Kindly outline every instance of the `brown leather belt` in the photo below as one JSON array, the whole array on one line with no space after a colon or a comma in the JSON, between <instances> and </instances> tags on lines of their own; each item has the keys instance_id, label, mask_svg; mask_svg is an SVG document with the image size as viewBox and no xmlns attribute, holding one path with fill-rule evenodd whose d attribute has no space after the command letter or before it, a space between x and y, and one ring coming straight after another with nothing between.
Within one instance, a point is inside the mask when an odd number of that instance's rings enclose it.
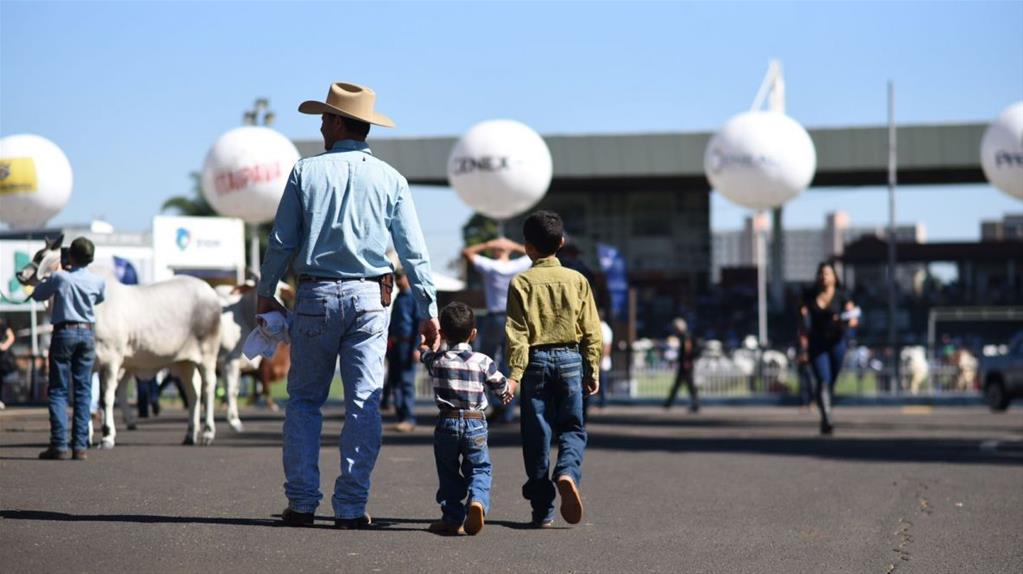
<instances>
[{"instance_id":1,"label":"brown leather belt","mask_svg":"<svg viewBox=\"0 0 1023 574\"><path fill-rule=\"evenodd\" d=\"M529 352L542 351L553 351L558 350L575 351L579 350L578 344L573 342L574 343L559 343L535 345L529 347Z\"/></svg>"},{"instance_id":2,"label":"brown leather belt","mask_svg":"<svg viewBox=\"0 0 1023 574\"><path fill-rule=\"evenodd\" d=\"M440 409L440 418L446 418L457 419L461 418L470 419L484 419L485 417L483 412L470 410L448 409Z\"/></svg>"},{"instance_id":3,"label":"brown leather belt","mask_svg":"<svg viewBox=\"0 0 1023 574\"><path fill-rule=\"evenodd\" d=\"M54 325L52 330L54 333L69 329L82 329L93 330L93 324L84 322L73 322L69 321L67 322L62 322Z\"/></svg>"},{"instance_id":4,"label":"brown leather belt","mask_svg":"<svg viewBox=\"0 0 1023 574\"><path fill-rule=\"evenodd\" d=\"M380 288L380 293L382 306L386 307L390 306L393 287L394 285L394 275L389 273L384 275L374 277L356 278L344 278L326 277L302 274L298 277L299 283L308 283L312 282L317 283L329 283L359 281L371 281L379 284Z\"/></svg>"}]
</instances>

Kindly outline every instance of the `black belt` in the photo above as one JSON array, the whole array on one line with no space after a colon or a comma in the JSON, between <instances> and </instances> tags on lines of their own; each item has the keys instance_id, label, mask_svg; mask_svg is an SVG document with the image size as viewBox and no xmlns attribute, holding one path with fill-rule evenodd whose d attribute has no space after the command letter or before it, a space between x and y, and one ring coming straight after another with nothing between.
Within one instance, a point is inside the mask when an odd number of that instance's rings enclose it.
<instances>
[{"instance_id":1,"label":"black belt","mask_svg":"<svg viewBox=\"0 0 1023 574\"><path fill-rule=\"evenodd\" d=\"M454 409L440 409L440 417L443 418L457 419L461 418L470 419L483 419L485 418L483 413L479 411Z\"/></svg>"},{"instance_id":2,"label":"black belt","mask_svg":"<svg viewBox=\"0 0 1023 574\"><path fill-rule=\"evenodd\" d=\"M299 277L299 283L308 283L312 282L321 283L325 282L329 283L359 281L370 281L379 283L384 276L369 277L343 278L327 277L301 274Z\"/></svg>"},{"instance_id":3,"label":"black belt","mask_svg":"<svg viewBox=\"0 0 1023 574\"><path fill-rule=\"evenodd\" d=\"M66 321L64 322L58 323L53 326L53 332L57 332L69 329L82 329L93 330L93 323L81 322Z\"/></svg>"},{"instance_id":4,"label":"black belt","mask_svg":"<svg viewBox=\"0 0 1023 574\"><path fill-rule=\"evenodd\" d=\"M530 347L530 352L541 351L553 351L557 350L574 351L578 352L579 348L577 343L555 343L551 344L534 345Z\"/></svg>"}]
</instances>

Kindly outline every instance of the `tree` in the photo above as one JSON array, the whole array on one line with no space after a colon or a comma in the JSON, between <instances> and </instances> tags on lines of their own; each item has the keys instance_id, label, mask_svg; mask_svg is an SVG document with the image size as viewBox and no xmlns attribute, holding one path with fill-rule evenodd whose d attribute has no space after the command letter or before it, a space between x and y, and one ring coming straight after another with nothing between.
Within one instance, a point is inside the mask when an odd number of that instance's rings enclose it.
<instances>
[{"instance_id":1,"label":"tree","mask_svg":"<svg viewBox=\"0 0 1023 574\"><path fill-rule=\"evenodd\" d=\"M192 180L192 185L191 194L187 196L174 196L166 200L161 207L161 211L174 210L180 215L185 216L214 216L216 213L206 200L202 192L201 185L201 175L197 172L191 172L189 175Z\"/></svg>"},{"instance_id":2,"label":"tree","mask_svg":"<svg viewBox=\"0 0 1023 574\"><path fill-rule=\"evenodd\" d=\"M485 242L499 237L499 230L498 223L494 220L478 213L474 213L472 217L462 226L462 233L465 247Z\"/></svg>"},{"instance_id":3,"label":"tree","mask_svg":"<svg viewBox=\"0 0 1023 574\"><path fill-rule=\"evenodd\" d=\"M172 210L183 216L214 216L218 215L206 200L203 194L201 184L201 173L192 171L189 175L192 180L192 188L189 196L175 196L167 199L161 206L161 211ZM260 243L260 252L265 253L269 236L273 226L272 221L258 225L257 230ZM246 260L249 260L249 242L245 241ZM246 233L249 233L250 227L246 225Z\"/></svg>"}]
</instances>

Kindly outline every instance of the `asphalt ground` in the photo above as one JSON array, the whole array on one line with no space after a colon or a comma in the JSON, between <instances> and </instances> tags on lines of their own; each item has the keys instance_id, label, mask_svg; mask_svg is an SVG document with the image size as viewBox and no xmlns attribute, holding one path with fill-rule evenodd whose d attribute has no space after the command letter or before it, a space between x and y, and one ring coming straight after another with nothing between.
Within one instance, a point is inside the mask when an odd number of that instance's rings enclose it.
<instances>
[{"instance_id":1,"label":"asphalt ground","mask_svg":"<svg viewBox=\"0 0 1023 574\"><path fill-rule=\"evenodd\" d=\"M528 530L529 506L519 495L523 474L517 427L492 427L490 443L495 475L491 514L478 537L443 538L425 530L438 517L430 409L421 408L421 426L411 434L386 433L368 508L378 526L366 531L333 530L328 499L337 473L341 408L329 408L322 440L321 473L325 496L315 528L281 528L277 516L284 507L280 446L281 415L259 410L242 411L247 432L234 434L218 416L218 435L213 447L180 446L186 428L182 410L141 421L139 431L121 431L112 451L90 450L88 461L39 461L35 457L48 441L45 411L10 408L0 413L0 570L7 573L54 572L530 572L910 573L1023 572L1023 408L996 415L975 407L838 408L836 435L818 437L815 415L792 408L707 408L697 415L651 407L612 407L592 417L582 486L586 512L582 524L569 528L559 519L554 530Z\"/></svg>"}]
</instances>

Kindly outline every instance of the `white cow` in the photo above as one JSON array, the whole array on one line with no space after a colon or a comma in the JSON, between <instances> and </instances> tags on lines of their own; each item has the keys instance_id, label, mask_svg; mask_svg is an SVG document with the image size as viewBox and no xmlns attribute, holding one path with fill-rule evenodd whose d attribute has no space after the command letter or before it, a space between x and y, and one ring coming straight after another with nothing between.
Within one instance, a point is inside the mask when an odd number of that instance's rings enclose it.
<instances>
[{"instance_id":1,"label":"white cow","mask_svg":"<svg viewBox=\"0 0 1023 574\"><path fill-rule=\"evenodd\" d=\"M256 329L255 319L258 297L254 283L248 282L237 287L227 286L217 286L216 291L222 307L221 324L221 340L218 367L224 383L228 406L227 420L231 427L238 432L243 432L243 427L238 410L238 398L241 374L252 373L258 377L261 358L248 359L242 354L244 343L250 332ZM293 298L294 293L291 287L285 283L278 283L277 297L286 303ZM272 382L263 380L263 385Z\"/></svg>"},{"instance_id":2,"label":"white cow","mask_svg":"<svg viewBox=\"0 0 1023 574\"><path fill-rule=\"evenodd\" d=\"M929 366L926 355L925 349L921 346L907 346L900 349L900 358L902 367L903 385L904 390L907 386L911 393L915 395L919 393L923 388L929 377Z\"/></svg>"},{"instance_id":3,"label":"white cow","mask_svg":"<svg viewBox=\"0 0 1023 574\"><path fill-rule=\"evenodd\" d=\"M200 279L184 276L144 286L123 285L109 275L105 302L96 307L96 361L94 369L100 373L103 414L103 435L100 448L114 448L116 435L113 410L119 384L133 375L149 379L164 367L184 382L190 417L184 444L211 444L216 434L213 414L217 356L220 344L221 307L214 289ZM47 240L46 245L16 276L22 284L33 285L46 278L59 266L62 236L54 240ZM199 429L201 403L205 409L201 435Z\"/></svg>"},{"instance_id":4,"label":"white cow","mask_svg":"<svg viewBox=\"0 0 1023 574\"><path fill-rule=\"evenodd\" d=\"M218 286L216 290L222 308L221 319L221 338L218 359L218 365L224 384L227 401L227 422L236 432L242 432L244 428L239 416L238 401L241 372L253 370L258 367L260 357L250 360L243 356L242 351L246 337L256 326L254 322L256 306L256 292L249 284L237 288L230 286Z\"/></svg>"}]
</instances>

